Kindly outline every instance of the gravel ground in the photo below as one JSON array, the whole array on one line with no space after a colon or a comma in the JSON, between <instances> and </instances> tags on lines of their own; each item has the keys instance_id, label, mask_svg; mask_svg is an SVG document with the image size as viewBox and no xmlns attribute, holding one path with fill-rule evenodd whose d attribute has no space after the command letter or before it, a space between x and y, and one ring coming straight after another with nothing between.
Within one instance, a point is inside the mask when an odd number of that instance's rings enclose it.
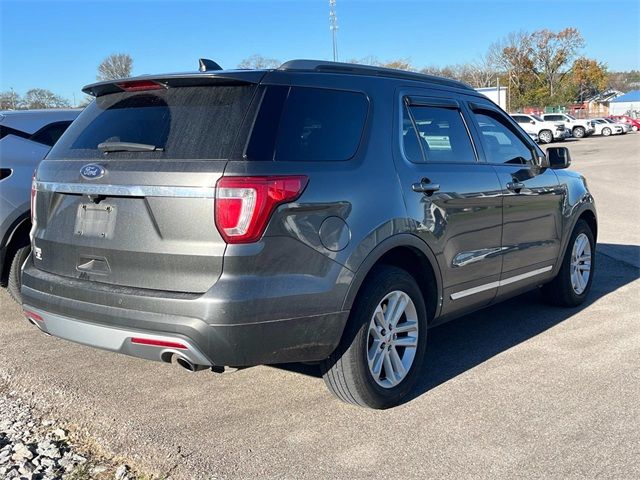
<instances>
[{"instance_id":1,"label":"gravel ground","mask_svg":"<svg viewBox=\"0 0 640 480\"><path fill-rule=\"evenodd\" d=\"M59 425L57 421L52 419L41 419L28 403L12 391L8 393L0 393L0 478L5 479L36 480L56 480L61 479L78 480L91 479L104 480L112 478L116 480L132 480L136 478L125 463L118 466L96 460L91 454L71 440L69 430Z\"/></svg>"}]
</instances>

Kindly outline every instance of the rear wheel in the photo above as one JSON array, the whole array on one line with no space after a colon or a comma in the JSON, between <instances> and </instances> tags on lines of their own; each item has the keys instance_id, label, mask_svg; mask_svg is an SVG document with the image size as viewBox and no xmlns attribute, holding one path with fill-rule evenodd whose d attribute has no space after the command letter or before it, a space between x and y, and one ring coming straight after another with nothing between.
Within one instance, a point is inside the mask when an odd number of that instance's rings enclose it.
<instances>
[{"instance_id":1,"label":"rear wheel","mask_svg":"<svg viewBox=\"0 0 640 480\"><path fill-rule=\"evenodd\" d=\"M26 246L18 249L15 253L11 261L7 289L13 299L20 304L22 303L21 287L22 283L22 275L21 268L30 253L30 246Z\"/></svg>"},{"instance_id":2,"label":"rear wheel","mask_svg":"<svg viewBox=\"0 0 640 480\"><path fill-rule=\"evenodd\" d=\"M603 128L601 133L602 133L603 136L610 136L611 134L612 133L610 128L606 127L604 128Z\"/></svg>"},{"instance_id":3,"label":"rear wheel","mask_svg":"<svg viewBox=\"0 0 640 480\"><path fill-rule=\"evenodd\" d=\"M573 129L573 136L576 138L582 138L584 137L586 132L584 127L582 127L578 126Z\"/></svg>"},{"instance_id":4,"label":"rear wheel","mask_svg":"<svg viewBox=\"0 0 640 480\"><path fill-rule=\"evenodd\" d=\"M540 142L544 144L548 144L552 142L553 140L553 135L551 131L549 130L543 130L539 132L539 138Z\"/></svg>"},{"instance_id":5,"label":"rear wheel","mask_svg":"<svg viewBox=\"0 0 640 480\"><path fill-rule=\"evenodd\" d=\"M422 294L414 278L404 270L389 266L379 266L371 273L358 295L340 344L336 350L322 365L323 377L327 386L332 393L345 402L378 409L388 408L399 404L410 392L420 375L426 346L427 327L426 310Z\"/></svg>"},{"instance_id":6,"label":"rear wheel","mask_svg":"<svg viewBox=\"0 0 640 480\"><path fill-rule=\"evenodd\" d=\"M573 231L559 272L555 279L542 287L546 298L556 305L567 307L574 307L583 303L591 288L595 263L595 243L592 231L584 220L579 220Z\"/></svg>"},{"instance_id":7,"label":"rear wheel","mask_svg":"<svg viewBox=\"0 0 640 480\"><path fill-rule=\"evenodd\" d=\"M638 130L638 126L634 125L631 127L632 131L637 132Z\"/></svg>"}]
</instances>

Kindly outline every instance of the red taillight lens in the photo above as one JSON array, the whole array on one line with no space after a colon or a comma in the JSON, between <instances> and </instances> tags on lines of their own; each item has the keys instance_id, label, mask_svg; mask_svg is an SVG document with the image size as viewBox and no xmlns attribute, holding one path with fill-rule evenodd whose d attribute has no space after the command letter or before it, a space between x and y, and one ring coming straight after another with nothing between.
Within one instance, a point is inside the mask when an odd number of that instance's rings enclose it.
<instances>
[{"instance_id":1,"label":"red taillight lens","mask_svg":"<svg viewBox=\"0 0 640 480\"><path fill-rule=\"evenodd\" d=\"M154 90L166 89L166 86L160 83L154 81L148 80L137 80L135 81L131 81L116 83L117 86L123 90L129 92L145 91Z\"/></svg>"},{"instance_id":2,"label":"red taillight lens","mask_svg":"<svg viewBox=\"0 0 640 480\"><path fill-rule=\"evenodd\" d=\"M151 346L172 348L185 350L189 349L183 344L178 342L155 339L152 339L140 337L133 337L130 341L134 344L146 345Z\"/></svg>"},{"instance_id":3,"label":"red taillight lens","mask_svg":"<svg viewBox=\"0 0 640 480\"><path fill-rule=\"evenodd\" d=\"M35 313L28 310L23 310L24 315L29 319L30 319L37 321L42 322L44 321L42 317L39 315Z\"/></svg>"},{"instance_id":4,"label":"red taillight lens","mask_svg":"<svg viewBox=\"0 0 640 480\"><path fill-rule=\"evenodd\" d=\"M31 195L30 208L31 216L31 220L32 226L35 222L36 218L36 209L35 211L36 203L36 198L37 194L36 185L36 175L35 170L32 177Z\"/></svg>"},{"instance_id":5,"label":"red taillight lens","mask_svg":"<svg viewBox=\"0 0 640 480\"><path fill-rule=\"evenodd\" d=\"M215 223L221 235L227 243L251 243L260 239L273 211L278 205L296 200L300 196L307 184L308 180L306 176L272 176L268 177L222 177L216 184Z\"/></svg>"}]
</instances>

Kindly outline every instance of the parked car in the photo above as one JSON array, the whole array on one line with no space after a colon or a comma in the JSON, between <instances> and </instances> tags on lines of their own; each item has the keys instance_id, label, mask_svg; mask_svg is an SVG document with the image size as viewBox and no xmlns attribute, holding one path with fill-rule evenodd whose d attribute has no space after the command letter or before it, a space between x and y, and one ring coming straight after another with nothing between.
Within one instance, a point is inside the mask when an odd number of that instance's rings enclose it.
<instances>
[{"instance_id":1,"label":"parked car","mask_svg":"<svg viewBox=\"0 0 640 480\"><path fill-rule=\"evenodd\" d=\"M539 138L537 134L532 132L527 132L531 139L537 143L539 143Z\"/></svg>"},{"instance_id":2,"label":"parked car","mask_svg":"<svg viewBox=\"0 0 640 480\"><path fill-rule=\"evenodd\" d=\"M565 127L565 128L571 132L573 137L578 138L587 137L595 132L595 129L592 122L588 120L577 119L573 116L569 114L557 113L553 113L549 114L544 114L540 117L544 120L555 123L562 123Z\"/></svg>"},{"instance_id":3,"label":"parked car","mask_svg":"<svg viewBox=\"0 0 640 480\"><path fill-rule=\"evenodd\" d=\"M628 124L623 122L618 122L607 117L601 118L610 124L617 125L621 127L622 127L622 134L625 134L631 131L631 125Z\"/></svg>"},{"instance_id":4,"label":"parked car","mask_svg":"<svg viewBox=\"0 0 640 480\"><path fill-rule=\"evenodd\" d=\"M540 143L547 144L555 140L564 140L571 136L571 131L565 128L564 124L561 122L549 122L536 115L516 113L510 115L527 133L535 133L538 135Z\"/></svg>"},{"instance_id":5,"label":"parked car","mask_svg":"<svg viewBox=\"0 0 640 480\"><path fill-rule=\"evenodd\" d=\"M20 268L29 254L30 206L31 178L37 165L69 125L79 115L79 110L53 110L25 110L0 112L0 284L8 288L9 293L16 301L20 302Z\"/></svg>"},{"instance_id":6,"label":"parked car","mask_svg":"<svg viewBox=\"0 0 640 480\"><path fill-rule=\"evenodd\" d=\"M83 91L96 97L39 166L33 184L32 254L23 268L24 313L31 323L50 335L133 356L180 365L190 371L287 362L318 362L328 388L343 401L375 408L393 407L407 397L423 370L428 328L542 285L546 299L563 306L582 304L591 287L597 231L596 211L584 177L566 168L571 161L567 148L549 148L546 155L497 105L461 82L411 72L310 60L293 60L274 70L224 71L203 60L203 72L147 76L90 84Z\"/></svg>"},{"instance_id":7,"label":"parked car","mask_svg":"<svg viewBox=\"0 0 640 480\"><path fill-rule=\"evenodd\" d=\"M631 130L635 132L639 130L640 126L640 120L635 118L630 117L625 115L618 116L612 116L606 117L618 123L624 123L630 126Z\"/></svg>"},{"instance_id":8,"label":"parked car","mask_svg":"<svg viewBox=\"0 0 640 480\"><path fill-rule=\"evenodd\" d=\"M605 136L609 136L613 134L621 134L625 131L621 125L615 124L608 122L603 118L596 118L592 119L595 129L595 134Z\"/></svg>"}]
</instances>

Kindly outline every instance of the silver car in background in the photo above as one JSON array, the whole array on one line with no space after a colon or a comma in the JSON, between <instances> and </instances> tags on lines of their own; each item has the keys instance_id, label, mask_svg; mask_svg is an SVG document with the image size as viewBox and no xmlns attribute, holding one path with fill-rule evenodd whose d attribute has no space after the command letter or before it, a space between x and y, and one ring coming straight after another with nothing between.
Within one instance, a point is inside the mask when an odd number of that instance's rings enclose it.
<instances>
[{"instance_id":1,"label":"silver car in background","mask_svg":"<svg viewBox=\"0 0 640 480\"><path fill-rule=\"evenodd\" d=\"M29 232L31 228L30 213L30 196L32 175L38 164L79 113L81 109L50 109L48 110L21 110L0 112L0 284L7 287L13 298L20 302L20 267L29 254Z\"/></svg>"}]
</instances>

